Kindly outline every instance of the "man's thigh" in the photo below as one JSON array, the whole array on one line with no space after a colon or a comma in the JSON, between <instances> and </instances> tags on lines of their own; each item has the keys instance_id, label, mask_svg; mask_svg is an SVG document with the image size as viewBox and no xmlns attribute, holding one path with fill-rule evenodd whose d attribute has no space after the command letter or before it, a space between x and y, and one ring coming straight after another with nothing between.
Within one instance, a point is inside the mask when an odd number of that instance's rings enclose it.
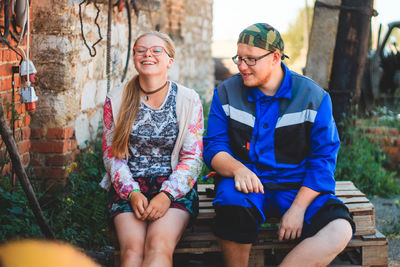
<instances>
[{"instance_id":1,"label":"man's thigh","mask_svg":"<svg viewBox=\"0 0 400 267\"><path fill-rule=\"evenodd\" d=\"M258 193L250 193L246 194L236 190L234 184L234 179L230 178L225 178L219 181L216 191L216 195L213 203L216 211L216 217L214 223L214 232L219 238L245 244L254 242L257 237L259 224L265 219L263 212L263 203L265 198L264 194Z\"/></svg>"}]
</instances>

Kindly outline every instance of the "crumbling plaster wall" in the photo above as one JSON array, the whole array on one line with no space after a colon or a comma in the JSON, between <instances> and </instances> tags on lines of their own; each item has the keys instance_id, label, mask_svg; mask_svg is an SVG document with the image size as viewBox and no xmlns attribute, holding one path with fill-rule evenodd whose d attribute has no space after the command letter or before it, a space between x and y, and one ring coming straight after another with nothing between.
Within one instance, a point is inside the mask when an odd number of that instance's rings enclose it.
<instances>
[{"instance_id":1,"label":"crumbling plaster wall","mask_svg":"<svg viewBox=\"0 0 400 267\"><path fill-rule=\"evenodd\" d=\"M56 163L60 166L48 166L48 157L56 155L75 155L77 149L84 148L87 142L95 139L102 116L102 110L107 91L106 58L107 21L108 4L106 0L98 0L99 13L98 22L103 40L95 46L97 56L91 57L82 40L79 16L79 0L42 0L34 2L33 10L32 42L31 40L32 57L40 78L39 82L35 85L39 99L37 103L37 110L32 116L31 128L34 133L33 138L34 166L64 169L75 158L67 156L68 161ZM151 30L160 30L170 35L175 42L177 51L174 65L169 74L169 78L197 90L206 101L210 100L214 82L214 68L211 53L212 25L212 0L135 0L139 10L138 16L131 10L133 42L139 34ZM112 12L113 20L111 37L111 87L120 86L128 49L128 24L126 10L119 11L116 6ZM94 22L97 11L93 3L83 3L82 8L83 30L89 45L93 44L99 37L97 28ZM60 133L71 132L73 128L72 136L61 134L59 139L47 138L49 129ZM135 74L131 55L127 77L124 83ZM58 143L57 147L62 149L48 149L49 142Z\"/></svg>"}]
</instances>

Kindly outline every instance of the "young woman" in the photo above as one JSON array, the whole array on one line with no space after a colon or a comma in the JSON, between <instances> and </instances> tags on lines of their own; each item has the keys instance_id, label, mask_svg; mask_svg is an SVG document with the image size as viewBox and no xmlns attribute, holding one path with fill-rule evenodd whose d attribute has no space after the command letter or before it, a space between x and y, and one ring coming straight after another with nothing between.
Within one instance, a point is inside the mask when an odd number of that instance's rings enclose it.
<instances>
[{"instance_id":1,"label":"young woman","mask_svg":"<svg viewBox=\"0 0 400 267\"><path fill-rule=\"evenodd\" d=\"M173 65L175 50L172 40L165 34L157 32L148 32L138 37L134 45L134 64L138 74L123 88L116 88L107 95L104 108L103 157L107 173L100 185L110 189L110 201L108 211L113 220L120 246L122 266L172 266L172 256L176 245L189 221L198 215L198 196L193 187L202 168L202 153L203 115L201 102L198 94L194 91L167 79L167 70Z\"/></svg>"}]
</instances>

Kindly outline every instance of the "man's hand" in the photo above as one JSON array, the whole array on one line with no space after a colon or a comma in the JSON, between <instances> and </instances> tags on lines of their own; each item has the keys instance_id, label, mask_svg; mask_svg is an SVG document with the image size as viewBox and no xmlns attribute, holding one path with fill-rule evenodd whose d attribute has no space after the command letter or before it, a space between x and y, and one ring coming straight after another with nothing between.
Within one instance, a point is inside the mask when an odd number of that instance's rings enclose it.
<instances>
[{"instance_id":1,"label":"man's hand","mask_svg":"<svg viewBox=\"0 0 400 267\"><path fill-rule=\"evenodd\" d=\"M286 212L282 217L278 231L278 237L279 241L286 240L293 240L298 238L301 236L304 218L305 211L303 208L299 207L294 204L292 204L292 205Z\"/></svg>"},{"instance_id":2,"label":"man's hand","mask_svg":"<svg viewBox=\"0 0 400 267\"><path fill-rule=\"evenodd\" d=\"M248 193L253 193L251 192L260 193L258 192L264 193L264 188L259 178L251 171L246 167L244 166L240 168L239 168L235 171L234 176L235 186L236 190L240 191L247 194Z\"/></svg>"},{"instance_id":3,"label":"man's hand","mask_svg":"<svg viewBox=\"0 0 400 267\"><path fill-rule=\"evenodd\" d=\"M141 219L148 205L148 201L146 197L140 192L138 191L136 191L132 193L129 200L132 208L135 214L138 219Z\"/></svg>"},{"instance_id":4,"label":"man's hand","mask_svg":"<svg viewBox=\"0 0 400 267\"><path fill-rule=\"evenodd\" d=\"M155 196L150 202L143 215L141 219L141 220L145 220L147 219L151 221L156 220L164 216L171 204L171 200L169 198L165 193L161 192Z\"/></svg>"}]
</instances>

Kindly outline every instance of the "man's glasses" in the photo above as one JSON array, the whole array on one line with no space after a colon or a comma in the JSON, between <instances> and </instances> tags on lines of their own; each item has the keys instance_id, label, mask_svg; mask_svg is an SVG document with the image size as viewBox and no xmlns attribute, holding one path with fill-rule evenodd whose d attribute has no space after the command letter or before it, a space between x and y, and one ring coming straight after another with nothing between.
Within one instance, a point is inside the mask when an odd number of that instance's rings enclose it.
<instances>
[{"instance_id":1,"label":"man's glasses","mask_svg":"<svg viewBox=\"0 0 400 267\"><path fill-rule=\"evenodd\" d=\"M164 50L169 57L171 56L167 53L167 52L164 47L160 46L153 46L148 48L143 46L135 46L133 49L135 55L139 55L141 56L146 54L147 50L151 50L150 51L153 56L160 56Z\"/></svg>"},{"instance_id":2,"label":"man's glasses","mask_svg":"<svg viewBox=\"0 0 400 267\"><path fill-rule=\"evenodd\" d=\"M253 58L243 58L237 55L235 55L232 59L235 64L238 65L243 61L246 65L251 66L257 65L256 64L256 62L261 59L275 52L273 51L269 51L268 53L263 55L259 57Z\"/></svg>"}]
</instances>

